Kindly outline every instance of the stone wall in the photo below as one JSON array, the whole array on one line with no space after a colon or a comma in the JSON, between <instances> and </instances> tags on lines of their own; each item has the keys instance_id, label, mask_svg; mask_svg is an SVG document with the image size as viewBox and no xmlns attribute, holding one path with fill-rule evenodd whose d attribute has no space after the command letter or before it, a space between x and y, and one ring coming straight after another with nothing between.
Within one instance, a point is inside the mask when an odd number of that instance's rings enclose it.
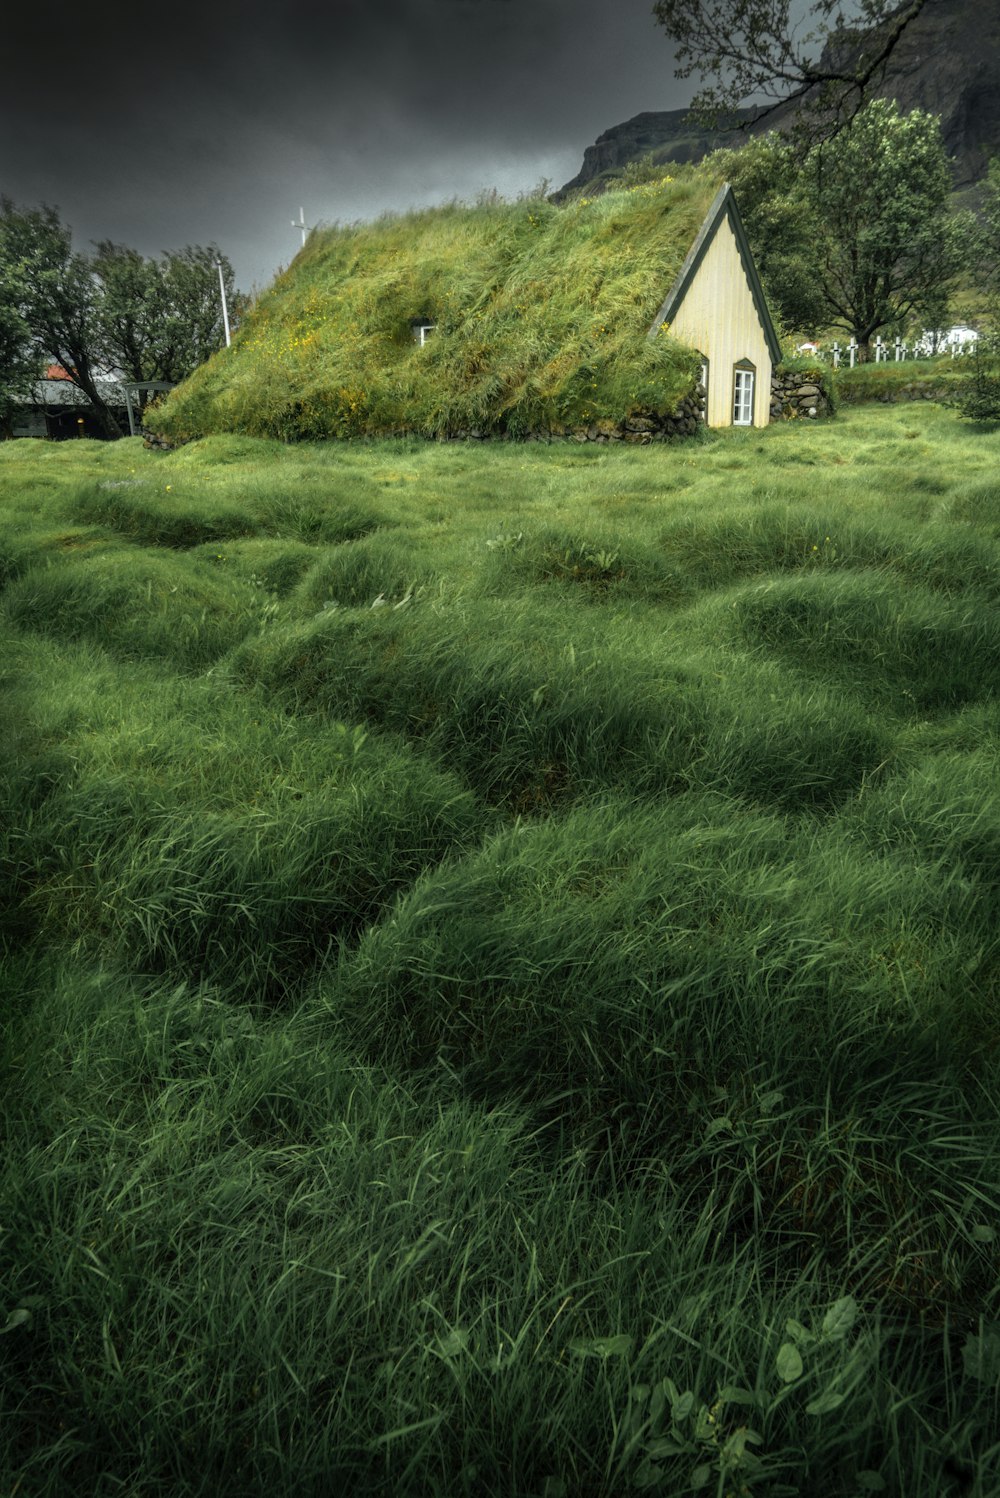
<instances>
[{"instance_id":1,"label":"stone wall","mask_svg":"<svg viewBox=\"0 0 1000 1498\"><path fill-rule=\"evenodd\" d=\"M667 415L650 412L630 415L619 421L597 420L584 426L573 427L554 425L515 437L508 433L498 433L471 429L438 435L438 441L493 441L568 442L606 444L621 443L639 445L680 440L694 436L705 421L706 390L699 384L691 395L680 402L675 412ZM140 428L147 449L168 451L183 445L187 439L168 439L146 428ZM405 432L396 432L394 436L413 435Z\"/></svg>"},{"instance_id":2,"label":"stone wall","mask_svg":"<svg viewBox=\"0 0 1000 1498\"><path fill-rule=\"evenodd\" d=\"M771 386L771 421L803 418L813 419L831 414L831 403L823 388L824 377L815 371L784 372L779 370L772 375Z\"/></svg>"},{"instance_id":3,"label":"stone wall","mask_svg":"<svg viewBox=\"0 0 1000 1498\"><path fill-rule=\"evenodd\" d=\"M839 400L845 404L880 403L886 404L911 401L933 401L944 403L954 400L960 383L957 377L947 382L939 378L929 377L904 381L887 381L881 389L860 384L853 386L845 380L838 385Z\"/></svg>"},{"instance_id":4,"label":"stone wall","mask_svg":"<svg viewBox=\"0 0 1000 1498\"><path fill-rule=\"evenodd\" d=\"M617 422L604 419L576 427L555 425L514 437L507 433L495 433L469 429L443 435L438 440L469 440L473 441L504 440L559 442L625 443L639 445L673 440L693 436L704 420L705 390L700 384L691 396L681 401L674 414L666 415L649 412L631 415Z\"/></svg>"}]
</instances>

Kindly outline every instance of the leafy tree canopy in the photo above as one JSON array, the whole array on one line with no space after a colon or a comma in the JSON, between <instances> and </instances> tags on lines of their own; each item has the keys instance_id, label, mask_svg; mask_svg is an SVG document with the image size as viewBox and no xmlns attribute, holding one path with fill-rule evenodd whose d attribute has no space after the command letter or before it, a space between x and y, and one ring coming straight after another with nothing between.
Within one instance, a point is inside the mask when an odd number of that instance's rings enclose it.
<instances>
[{"instance_id":1,"label":"leafy tree canopy","mask_svg":"<svg viewBox=\"0 0 1000 1498\"><path fill-rule=\"evenodd\" d=\"M19 397L26 395L41 372L39 357L32 347L30 331L18 312L16 293L12 278L0 264L0 430L5 427L14 411Z\"/></svg>"},{"instance_id":2,"label":"leafy tree canopy","mask_svg":"<svg viewBox=\"0 0 1000 1498\"><path fill-rule=\"evenodd\" d=\"M949 297L961 272L967 267L975 232L973 215L949 212L950 176L938 119L917 109L903 116L894 101L872 100L835 139L815 146L805 160L801 182L814 216L817 273L829 324L850 331L864 351L879 331L918 316L934 326L946 317Z\"/></svg>"},{"instance_id":3,"label":"leafy tree canopy","mask_svg":"<svg viewBox=\"0 0 1000 1498\"><path fill-rule=\"evenodd\" d=\"M98 385L98 371L111 370L135 381L180 382L224 343L220 287L220 265L231 318L237 320L246 302L235 287L232 266L215 246L189 246L150 260L130 248L103 240L92 257L73 251L71 231L53 207L19 209L5 197L0 200L0 285L5 291L0 327L0 388L10 401L25 387L24 360L34 377L41 362L60 363L93 407L108 436L120 436L120 428Z\"/></svg>"},{"instance_id":4,"label":"leafy tree canopy","mask_svg":"<svg viewBox=\"0 0 1000 1498\"><path fill-rule=\"evenodd\" d=\"M747 141L740 149L721 149L707 157L703 168L713 176L725 179L732 185L772 314L783 331L814 333L828 322L827 305L817 273L817 238L812 205L804 188L801 171L789 142L774 131Z\"/></svg>"},{"instance_id":5,"label":"leafy tree canopy","mask_svg":"<svg viewBox=\"0 0 1000 1498\"><path fill-rule=\"evenodd\" d=\"M235 322L244 308L245 300L235 288L232 266L216 247L191 246L148 260L132 249L104 241L98 244L92 267L97 278L96 303L102 353L107 362L123 370L133 381L150 380L178 383L225 343L219 277L220 262L230 316Z\"/></svg>"},{"instance_id":6,"label":"leafy tree canopy","mask_svg":"<svg viewBox=\"0 0 1000 1498\"><path fill-rule=\"evenodd\" d=\"M109 436L119 435L119 426L96 386L95 364L100 356L92 269L86 257L72 251L71 230L61 222L57 210L46 205L38 209L18 210L8 198L0 198L0 265L11 289L16 316L29 331L31 343L47 361L61 364L94 407L97 418Z\"/></svg>"},{"instance_id":7,"label":"leafy tree canopy","mask_svg":"<svg viewBox=\"0 0 1000 1498\"><path fill-rule=\"evenodd\" d=\"M752 139L739 149L717 151L707 159L704 168L732 183L773 313L786 329L812 333L833 325L856 337L864 358L875 334L916 317L939 326L956 280L983 241L970 214L952 214L949 207L950 175L937 119L918 110L902 116L895 103L873 99L834 139L814 144L803 162L787 138L774 132ZM1000 166L996 170L995 227L1000 232ZM997 283L1000 288L1000 233L996 232ZM990 254L984 249L979 258L988 264Z\"/></svg>"},{"instance_id":8,"label":"leafy tree canopy","mask_svg":"<svg viewBox=\"0 0 1000 1498\"><path fill-rule=\"evenodd\" d=\"M980 282L991 299L991 310L995 330L1000 327L1000 158L993 158L988 165L987 175L983 186L982 221L976 247L976 259Z\"/></svg>"}]
</instances>

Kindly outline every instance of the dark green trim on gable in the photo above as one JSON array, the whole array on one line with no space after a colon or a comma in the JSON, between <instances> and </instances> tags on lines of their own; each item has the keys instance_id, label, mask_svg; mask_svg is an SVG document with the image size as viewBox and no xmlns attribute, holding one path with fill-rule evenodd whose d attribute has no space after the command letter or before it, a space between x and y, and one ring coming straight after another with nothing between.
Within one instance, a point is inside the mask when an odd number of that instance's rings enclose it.
<instances>
[{"instance_id":1,"label":"dark green trim on gable","mask_svg":"<svg viewBox=\"0 0 1000 1498\"><path fill-rule=\"evenodd\" d=\"M663 322L671 322L695 276L724 218L728 219L734 235L758 316L770 351L773 364L778 364L782 357L780 343L769 312L764 294L731 186L727 183L721 187L712 204L679 273L650 330L649 336L653 338Z\"/></svg>"}]
</instances>

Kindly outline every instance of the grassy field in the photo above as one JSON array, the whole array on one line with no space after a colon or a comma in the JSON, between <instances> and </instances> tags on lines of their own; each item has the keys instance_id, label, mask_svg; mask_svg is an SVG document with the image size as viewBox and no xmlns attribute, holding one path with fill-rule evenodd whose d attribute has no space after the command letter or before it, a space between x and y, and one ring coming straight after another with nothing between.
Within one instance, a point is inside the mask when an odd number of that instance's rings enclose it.
<instances>
[{"instance_id":1,"label":"grassy field","mask_svg":"<svg viewBox=\"0 0 1000 1498\"><path fill-rule=\"evenodd\" d=\"M398 442L290 446L230 435L155 454L136 441L0 444L0 902L4 934L0 1068L0 1492L4 1497L384 1494L506 1498L611 1498L624 1493L990 1498L1000 1492L998 887L1000 883L1000 434L923 404L652 448Z\"/></svg>"}]
</instances>

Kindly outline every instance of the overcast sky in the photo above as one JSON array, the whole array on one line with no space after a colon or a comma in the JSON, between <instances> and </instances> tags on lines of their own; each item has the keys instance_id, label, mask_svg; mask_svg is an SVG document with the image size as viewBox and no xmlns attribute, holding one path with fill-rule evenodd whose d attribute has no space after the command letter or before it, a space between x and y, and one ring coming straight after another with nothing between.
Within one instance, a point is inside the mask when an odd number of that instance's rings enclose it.
<instances>
[{"instance_id":1,"label":"overcast sky","mask_svg":"<svg viewBox=\"0 0 1000 1498\"><path fill-rule=\"evenodd\" d=\"M303 206L307 224L347 222L495 188L512 197L547 177L556 188L579 171L584 150L602 131L641 112L687 105L695 83L675 81L671 44L652 18L652 0L327 0L320 6L300 0L213 0L84 7L66 0L51 0L42 8L19 4L4 18L0 124L0 191L21 206L52 203L73 228L77 249L105 237L152 255L190 243L217 243L233 260L239 286L264 288L302 244L291 223Z\"/></svg>"}]
</instances>

